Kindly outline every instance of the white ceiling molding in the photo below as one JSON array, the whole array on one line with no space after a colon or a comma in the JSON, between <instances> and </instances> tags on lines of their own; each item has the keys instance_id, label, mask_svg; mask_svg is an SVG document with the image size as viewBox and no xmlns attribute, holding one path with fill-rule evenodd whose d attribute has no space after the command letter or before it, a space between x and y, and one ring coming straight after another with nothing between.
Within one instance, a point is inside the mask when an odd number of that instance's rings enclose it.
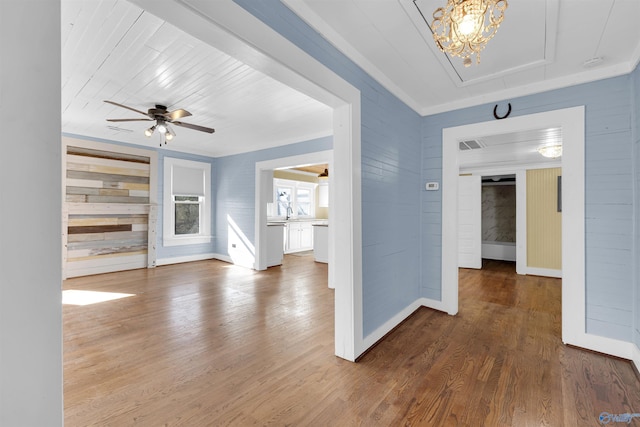
<instances>
[{"instance_id":1,"label":"white ceiling molding","mask_svg":"<svg viewBox=\"0 0 640 427\"><path fill-rule=\"evenodd\" d=\"M420 104L415 100L399 86L379 69L353 46L313 11L306 3L296 0L281 0L284 4L304 21L318 32L337 49L363 69L375 80L405 103L416 112L420 111Z\"/></svg>"},{"instance_id":2,"label":"white ceiling molding","mask_svg":"<svg viewBox=\"0 0 640 427\"><path fill-rule=\"evenodd\" d=\"M460 58L453 58L441 51L434 41L431 29L431 22L427 21L435 9L444 4L444 0L397 0L411 20L424 41L425 45L439 61L453 83L459 87L463 87L487 81L534 68L542 67L553 62L555 56L559 6L559 0L551 0L531 2L511 1L505 13L505 20L501 28L513 22L526 23L529 27L518 30L527 35L525 42L529 45L523 47L523 43L513 44L509 39L504 37L504 29L499 29L495 36L488 44L491 48L488 55L483 51L482 55L483 59L480 65L474 64L467 68L464 67ZM528 50L536 52L532 55L517 55L522 50ZM517 12L530 19L514 18L513 12Z\"/></svg>"}]
</instances>

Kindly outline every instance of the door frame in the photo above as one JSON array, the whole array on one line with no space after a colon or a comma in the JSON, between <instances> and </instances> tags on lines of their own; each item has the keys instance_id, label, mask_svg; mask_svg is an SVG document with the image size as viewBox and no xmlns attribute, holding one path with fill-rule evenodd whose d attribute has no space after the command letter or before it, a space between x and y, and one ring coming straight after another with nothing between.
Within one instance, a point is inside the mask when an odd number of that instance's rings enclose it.
<instances>
[{"instance_id":1,"label":"door frame","mask_svg":"<svg viewBox=\"0 0 640 427\"><path fill-rule=\"evenodd\" d=\"M341 237L337 243L334 266L336 287L335 292L335 356L353 361L366 350L363 334L362 295L361 118L361 92L333 71L231 0L211 2L159 2L155 0L129 0L134 4L269 76L335 109L333 119L334 180L341 184L332 188L337 208L331 222L335 235Z\"/></svg>"},{"instance_id":2,"label":"door frame","mask_svg":"<svg viewBox=\"0 0 640 427\"><path fill-rule=\"evenodd\" d=\"M458 307L457 227L457 179L459 174L458 157L458 141L469 138L480 138L484 136L560 126L563 132L563 154L562 158L563 178L563 185L566 191L562 192L563 215L562 224L562 241L573 243L562 247L562 340L566 343L588 348L595 346L601 351L600 342L586 333L585 242L585 179L584 175L585 121L585 106L579 106L570 108L511 118L505 120L484 122L443 129L442 140L443 164L442 187L442 251L441 280L443 305L449 314L457 314Z\"/></svg>"}]
</instances>

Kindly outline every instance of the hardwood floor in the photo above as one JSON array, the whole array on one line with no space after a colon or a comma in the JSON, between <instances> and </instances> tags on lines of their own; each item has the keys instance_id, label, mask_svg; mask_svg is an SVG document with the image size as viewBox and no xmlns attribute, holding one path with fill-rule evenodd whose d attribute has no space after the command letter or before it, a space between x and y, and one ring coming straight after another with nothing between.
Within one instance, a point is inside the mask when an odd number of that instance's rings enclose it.
<instances>
[{"instance_id":1,"label":"hardwood floor","mask_svg":"<svg viewBox=\"0 0 640 427\"><path fill-rule=\"evenodd\" d=\"M326 287L327 265L315 263L311 257L286 256L284 266L257 272L215 261L206 261L66 280L63 288L132 293L137 296L86 306L64 306L64 373L65 425L70 426L108 426L311 425L540 426L597 426L599 413L619 414L640 412L640 384L629 362L561 345L560 335L560 280L516 275L511 263L487 262L483 271L460 270L460 315L450 316L422 307L355 364L333 356L333 291Z\"/></svg>"}]
</instances>

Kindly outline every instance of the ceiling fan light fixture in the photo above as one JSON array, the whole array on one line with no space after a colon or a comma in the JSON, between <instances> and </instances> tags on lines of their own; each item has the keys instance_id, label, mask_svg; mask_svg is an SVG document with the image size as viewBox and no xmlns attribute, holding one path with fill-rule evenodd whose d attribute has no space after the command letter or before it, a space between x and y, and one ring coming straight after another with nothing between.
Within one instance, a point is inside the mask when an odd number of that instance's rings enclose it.
<instances>
[{"instance_id":1,"label":"ceiling fan light fixture","mask_svg":"<svg viewBox=\"0 0 640 427\"><path fill-rule=\"evenodd\" d=\"M156 129L161 133L167 133L167 127L164 121L158 120L157 122Z\"/></svg>"},{"instance_id":2,"label":"ceiling fan light fixture","mask_svg":"<svg viewBox=\"0 0 640 427\"><path fill-rule=\"evenodd\" d=\"M480 53L485 47L488 41L493 38L504 18L504 12L508 6L507 0L447 0L446 6L436 9L433 13L433 21L431 25L434 40L440 50L452 56L457 56L463 58L463 65L468 68L472 63L471 56L476 54L476 63L480 64Z\"/></svg>"},{"instance_id":3,"label":"ceiling fan light fixture","mask_svg":"<svg viewBox=\"0 0 640 427\"><path fill-rule=\"evenodd\" d=\"M174 137L176 135L174 131L168 126L170 125L166 125L166 130L165 137L166 141L171 141Z\"/></svg>"},{"instance_id":4,"label":"ceiling fan light fixture","mask_svg":"<svg viewBox=\"0 0 640 427\"><path fill-rule=\"evenodd\" d=\"M151 137L153 134L155 130L156 126L155 125L145 130L144 133L146 137Z\"/></svg>"}]
</instances>

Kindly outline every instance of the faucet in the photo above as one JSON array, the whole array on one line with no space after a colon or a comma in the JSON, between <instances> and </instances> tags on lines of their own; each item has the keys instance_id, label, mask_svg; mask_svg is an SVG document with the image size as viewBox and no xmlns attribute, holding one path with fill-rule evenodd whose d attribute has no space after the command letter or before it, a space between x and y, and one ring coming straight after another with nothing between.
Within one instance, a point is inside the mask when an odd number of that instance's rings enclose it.
<instances>
[{"instance_id":1,"label":"faucet","mask_svg":"<svg viewBox=\"0 0 640 427\"><path fill-rule=\"evenodd\" d=\"M293 214L293 210L290 205L287 207L286 216L286 220L289 220Z\"/></svg>"}]
</instances>

